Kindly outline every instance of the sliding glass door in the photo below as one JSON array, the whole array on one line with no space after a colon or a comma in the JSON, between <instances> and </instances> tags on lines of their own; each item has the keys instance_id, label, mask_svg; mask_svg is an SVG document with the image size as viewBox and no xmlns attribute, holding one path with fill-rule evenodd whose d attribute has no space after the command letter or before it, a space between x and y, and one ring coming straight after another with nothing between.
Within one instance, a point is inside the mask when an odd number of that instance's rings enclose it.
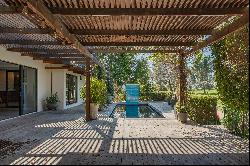
<instances>
[{"instance_id":1,"label":"sliding glass door","mask_svg":"<svg viewBox=\"0 0 250 166\"><path fill-rule=\"evenodd\" d=\"M37 111L37 70L35 69L23 66L20 67L21 73L21 100L20 98L21 102L20 112L22 115L25 114L31 113Z\"/></svg>"}]
</instances>

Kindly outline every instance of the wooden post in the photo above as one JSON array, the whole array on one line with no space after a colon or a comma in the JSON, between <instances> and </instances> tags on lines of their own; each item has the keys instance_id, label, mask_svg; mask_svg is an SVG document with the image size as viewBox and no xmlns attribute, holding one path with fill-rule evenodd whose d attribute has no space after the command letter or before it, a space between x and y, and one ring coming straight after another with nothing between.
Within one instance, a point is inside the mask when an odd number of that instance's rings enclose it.
<instances>
[{"instance_id":1,"label":"wooden post","mask_svg":"<svg viewBox=\"0 0 250 166\"><path fill-rule=\"evenodd\" d=\"M88 58L86 58L86 102L85 100L86 104L86 108L85 115L86 121L90 121L91 120L90 113L90 108L91 96L90 92L91 94L90 89L90 59Z\"/></svg>"},{"instance_id":2,"label":"wooden post","mask_svg":"<svg viewBox=\"0 0 250 166\"><path fill-rule=\"evenodd\" d=\"M180 106L185 106L187 98L187 82L186 67L185 58L183 53L182 53L180 54L179 55L179 78L177 84L178 82L178 88L177 86L178 91L176 92L178 92L177 97L178 95L178 101L180 102Z\"/></svg>"}]
</instances>

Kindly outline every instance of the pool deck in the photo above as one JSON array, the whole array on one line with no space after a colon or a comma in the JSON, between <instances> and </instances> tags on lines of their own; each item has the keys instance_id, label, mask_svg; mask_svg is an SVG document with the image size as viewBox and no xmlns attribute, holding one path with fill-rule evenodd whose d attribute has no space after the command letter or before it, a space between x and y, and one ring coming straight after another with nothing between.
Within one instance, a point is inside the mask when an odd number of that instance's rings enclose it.
<instances>
[{"instance_id":1,"label":"pool deck","mask_svg":"<svg viewBox=\"0 0 250 166\"><path fill-rule=\"evenodd\" d=\"M63 164L75 165L86 164L110 164L114 165L121 164L151 164L155 165L164 164L185 164L189 165L192 164L203 165L228 164L233 165L242 164L249 165L249 141L240 138L230 134L221 126L203 126L191 125L190 123L182 124L175 119L173 112L166 111L166 118L142 119L126 119L122 118L116 119L108 118L108 111L103 112L99 112L98 119L90 122L85 122L83 107L81 106L69 111L57 111L43 112L8 120L0 121L0 141L5 143L0 145L0 164ZM154 107L164 108L164 104L158 103L153 103Z\"/></svg>"}]
</instances>

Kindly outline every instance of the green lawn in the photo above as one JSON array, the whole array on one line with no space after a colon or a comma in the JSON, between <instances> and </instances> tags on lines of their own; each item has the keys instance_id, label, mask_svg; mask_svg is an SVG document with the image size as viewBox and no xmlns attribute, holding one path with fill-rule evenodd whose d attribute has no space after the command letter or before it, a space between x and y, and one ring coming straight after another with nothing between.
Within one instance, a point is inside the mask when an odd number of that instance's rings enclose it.
<instances>
[{"instance_id":1,"label":"green lawn","mask_svg":"<svg viewBox=\"0 0 250 166\"><path fill-rule=\"evenodd\" d=\"M204 94L204 91L202 90L196 90L188 91L188 93L192 95L210 95L217 96L218 94L216 89L212 89L210 90L206 90L206 93Z\"/></svg>"}]
</instances>

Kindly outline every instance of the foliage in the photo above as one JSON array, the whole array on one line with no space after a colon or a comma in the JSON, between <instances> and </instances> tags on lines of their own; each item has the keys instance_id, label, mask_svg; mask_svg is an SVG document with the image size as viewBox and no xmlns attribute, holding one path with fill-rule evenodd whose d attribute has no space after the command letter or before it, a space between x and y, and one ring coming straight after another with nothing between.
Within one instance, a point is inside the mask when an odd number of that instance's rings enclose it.
<instances>
[{"instance_id":1,"label":"foliage","mask_svg":"<svg viewBox=\"0 0 250 166\"><path fill-rule=\"evenodd\" d=\"M208 96L191 96L193 97L189 97L187 103L187 110L190 121L191 120L199 124L204 125L219 124L219 119L217 116L217 109L216 111L217 103L217 99L216 97Z\"/></svg>"},{"instance_id":2,"label":"foliage","mask_svg":"<svg viewBox=\"0 0 250 166\"><path fill-rule=\"evenodd\" d=\"M196 56L192 59L191 60L188 70L191 87L196 89L198 88L203 89L204 93L206 93L205 90L207 89L211 89L213 86L213 71L212 58L209 54L205 54L201 51L197 51L196 54Z\"/></svg>"},{"instance_id":3,"label":"foliage","mask_svg":"<svg viewBox=\"0 0 250 166\"><path fill-rule=\"evenodd\" d=\"M187 92L191 95L211 95L216 97L217 95L218 97L218 93L216 89L209 89L211 90L207 90L205 94L203 90L194 90Z\"/></svg>"},{"instance_id":4,"label":"foliage","mask_svg":"<svg viewBox=\"0 0 250 166\"><path fill-rule=\"evenodd\" d=\"M222 121L225 127L231 131L231 132L236 134L237 135L245 137L249 136L249 130L247 130L249 125L249 121L248 116L249 118L249 113L248 113L244 116L242 116L240 111L238 110L230 110L230 108L224 107L224 116L223 121ZM244 130L242 130L241 125L245 125L246 129Z\"/></svg>"},{"instance_id":5,"label":"foliage","mask_svg":"<svg viewBox=\"0 0 250 166\"><path fill-rule=\"evenodd\" d=\"M100 104L102 106L106 104L107 100L107 88L104 80L98 80L97 78L93 77L92 76L90 85L91 97L91 102L93 103ZM80 93L80 97L83 99L87 98L86 97L86 84L81 88Z\"/></svg>"},{"instance_id":6,"label":"foliage","mask_svg":"<svg viewBox=\"0 0 250 166\"><path fill-rule=\"evenodd\" d=\"M148 101L152 99L151 96L152 92L156 91L155 90L155 87L151 84L153 83L148 82L145 84L141 84L140 87L140 99L138 100L143 101Z\"/></svg>"},{"instance_id":7,"label":"foliage","mask_svg":"<svg viewBox=\"0 0 250 166\"><path fill-rule=\"evenodd\" d=\"M187 108L188 109L186 106L180 106L180 102L178 100L176 103L176 112L181 113L186 113L188 112Z\"/></svg>"},{"instance_id":8,"label":"foliage","mask_svg":"<svg viewBox=\"0 0 250 166\"><path fill-rule=\"evenodd\" d=\"M175 102L171 92L169 91L155 91L153 90L149 93L141 93L140 100L143 101L166 101L170 103L170 104Z\"/></svg>"},{"instance_id":9,"label":"foliage","mask_svg":"<svg viewBox=\"0 0 250 166\"><path fill-rule=\"evenodd\" d=\"M249 95L249 77L248 73L249 69L249 36L248 27L246 27L241 30L230 35L223 40L217 43L213 44L212 49L212 53L215 57L214 65L215 69L215 79L217 84L217 88L219 96L225 107L224 113L224 117L223 121L225 126L234 133L243 137L249 137Z\"/></svg>"},{"instance_id":10,"label":"foliage","mask_svg":"<svg viewBox=\"0 0 250 166\"><path fill-rule=\"evenodd\" d=\"M127 83L132 83L139 84L141 93L145 94L152 91L151 90L150 75L150 71L147 59L145 58L138 58L137 59L136 54L126 53L116 53L111 54L100 54L99 57L104 65L107 71L107 83L108 91L112 96L114 93L114 101L118 102L119 101L124 101L125 99L125 93L121 86L125 85Z\"/></svg>"},{"instance_id":11,"label":"foliage","mask_svg":"<svg viewBox=\"0 0 250 166\"><path fill-rule=\"evenodd\" d=\"M151 55L150 59L153 63L154 67L153 69L154 73L154 79L156 83L159 87L159 90L168 90L174 93L176 86L177 69L177 65L178 61L177 56L174 54L155 53Z\"/></svg>"},{"instance_id":12,"label":"foliage","mask_svg":"<svg viewBox=\"0 0 250 166\"><path fill-rule=\"evenodd\" d=\"M59 98L57 94L57 92L53 94L50 94L52 95L46 98L46 103L49 104L55 104L59 102L60 102Z\"/></svg>"}]
</instances>

